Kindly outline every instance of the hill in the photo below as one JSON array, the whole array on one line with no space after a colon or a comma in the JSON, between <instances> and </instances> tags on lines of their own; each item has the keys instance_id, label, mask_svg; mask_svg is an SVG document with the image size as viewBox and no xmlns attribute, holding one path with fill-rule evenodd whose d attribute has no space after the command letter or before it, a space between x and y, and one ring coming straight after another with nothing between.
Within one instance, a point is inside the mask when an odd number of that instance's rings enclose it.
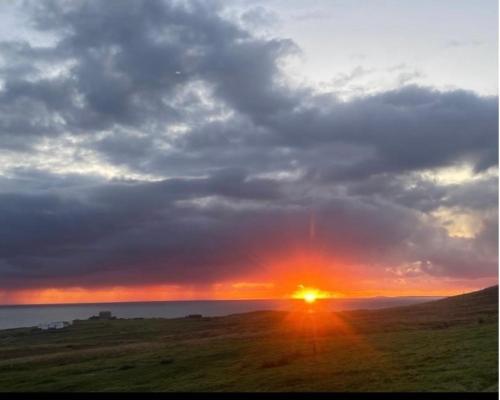
<instances>
[{"instance_id":1,"label":"hill","mask_svg":"<svg viewBox=\"0 0 500 400\"><path fill-rule=\"evenodd\" d=\"M337 313L321 312L319 303L315 309L292 312L258 312L213 318L197 318L91 321L81 321L66 329L51 332L28 329L0 330L0 391L316 391L498 391L498 286L471 293L416 305L380 310L363 310Z\"/></svg>"},{"instance_id":2,"label":"hill","mask_svg":"<svg viewBox=\"0 0 500 400\"><path fill-rule=\"evenodd\" d=\"M498 303L499 289L498 285L477 291L414 305L376 310L360 310L343 313L345 319L356 325L360 329L370 326L369 330L380 329L385 330L426 328L437 329L466 324L479 324L498 321Z\"/></svg>"}]
</instances>

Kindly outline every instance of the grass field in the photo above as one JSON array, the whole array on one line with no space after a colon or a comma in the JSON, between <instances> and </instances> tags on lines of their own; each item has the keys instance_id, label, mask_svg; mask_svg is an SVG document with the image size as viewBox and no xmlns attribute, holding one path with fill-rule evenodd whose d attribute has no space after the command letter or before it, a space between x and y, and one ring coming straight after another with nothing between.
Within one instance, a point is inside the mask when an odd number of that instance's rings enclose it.
<instances>
[{"instance_id":1,"label":"grass field","mask_svg":"<svg viewBox=\"0 0 500 400\"><path fill-rule=\"evenodd\" d=\"M498 391L498 286L481 291L418 305L390 309L333 313L321 312L319 303L314 312L259 312L213 318L82 321L62 330L49 332L30 329L15 329L0 331L0 391Z\"/></svg>"}]
</instances>

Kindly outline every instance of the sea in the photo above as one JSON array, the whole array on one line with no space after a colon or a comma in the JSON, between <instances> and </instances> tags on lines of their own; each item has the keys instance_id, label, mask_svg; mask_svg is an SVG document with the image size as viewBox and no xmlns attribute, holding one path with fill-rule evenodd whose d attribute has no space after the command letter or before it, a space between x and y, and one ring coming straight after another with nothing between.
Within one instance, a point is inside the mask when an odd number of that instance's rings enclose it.
<instances>
[{"instance_id":1,"label":"sea","mask_svg":"<svg viewBox=\"0 0 500 400\"><path fill-rule=\"evenodd\" d=\"M72 321L76 319L86 319L103 311L110 311L118 318L175 318L184 317L190 314L200 314L204 316L222 316L257 311L276 310L285 311L294 309L299 300L197 300L195 301L168 301L146 302L94 303L35 305L10 305L0 306L0 329L6 329L37 326L39 324L60 321ZM421 297L384 297L337 299L327 299L319 300L323 310L334 311L341 311L361 309L377 309L409 305L439 299L440 297L419 296Z\"/></svg>"}]
</instances>

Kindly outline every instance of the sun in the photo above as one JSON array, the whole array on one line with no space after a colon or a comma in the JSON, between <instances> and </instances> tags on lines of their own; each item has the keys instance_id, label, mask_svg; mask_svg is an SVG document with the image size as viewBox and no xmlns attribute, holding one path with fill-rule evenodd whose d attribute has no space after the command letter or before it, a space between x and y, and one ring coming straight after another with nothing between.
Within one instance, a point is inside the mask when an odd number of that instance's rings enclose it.
<instances>
[{"instance_id":1,"label":"sun","mask_svg":"<svg viewBox=\"0 0 500 400\"><path fill-rule=\"evenodd\" d=\"M291 298L304 300L306 303L311 304L315 302L319 299L322 299L334 297L332 293L321 290L316 288L308 287L302 286L304 285L299 285L297 290L293 294Z\"/></svg>"},{"instance_id":2,"label":"sun","mask_svg":"<svg viewBox=\"0 0 500 400\"><path fill-rule=\"evenodd\" d=\"M311 304L315 302L317 297L316 298L316 293L312 292L306 292L303 294L303 298L305 302Z\"/></svg>"}]
</instances>

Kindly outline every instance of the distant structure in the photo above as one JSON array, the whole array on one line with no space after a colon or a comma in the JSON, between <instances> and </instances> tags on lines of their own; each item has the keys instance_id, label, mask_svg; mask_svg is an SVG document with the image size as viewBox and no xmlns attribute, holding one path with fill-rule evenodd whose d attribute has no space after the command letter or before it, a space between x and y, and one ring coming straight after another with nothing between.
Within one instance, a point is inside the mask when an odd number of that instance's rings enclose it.
<instances>
[{"instance_id":1,"label":"distant structure","mask_svg":"<svg viewBox=\"0 0 500 400\"><path fill-rule=\"evenodd\" d=\"M116 317L112 315L111 311L100 311L97 316L92 316L88 319L91 320L111 320L116 319Z\"/></svg>"},{"instance_id":2,"label":"distant structure","mask_svg":"<svg viewBox=\"0 0 500 400\"><path fill-rule=\"evenodd\" d=\"M195 319L203 318L202 317L202 315L200 314L190 314L186 316L186 318Z\"/></svg>"},{"instance_id":3,"label":"distant structure","mask_svg":"<svg viewBox=\"0 0 500 400\"><path fill-rule=\"evenodd\" d=\"M111 311L100 311L98 317L99 315L99 319L113 319Z\"/></svg>"},{"instance_id":4,"label":"distant structure","mask_svg":"<svg viewBox=\"0 0 500 400\"><path fill-rule=\"evenodd\" d=\"M53 330L62 329L71 325L71 323L67 321L57 321L53 322L45 323L38 324L38 328L42 330Z\"/></svg>"}]
</instances>

